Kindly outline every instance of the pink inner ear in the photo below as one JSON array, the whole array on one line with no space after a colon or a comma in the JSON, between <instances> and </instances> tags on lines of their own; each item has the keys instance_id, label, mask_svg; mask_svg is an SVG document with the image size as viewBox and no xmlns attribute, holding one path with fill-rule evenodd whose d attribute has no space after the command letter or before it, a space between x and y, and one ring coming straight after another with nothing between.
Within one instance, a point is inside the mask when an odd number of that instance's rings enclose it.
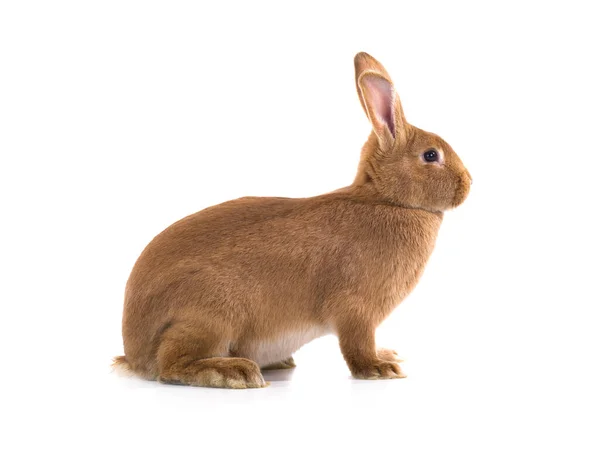
<instances>
[{"instance_id":1,"label":"pink inner ear","mask_svg":"<svg viewBox=\"0 0 600 451\"><path fill-rule=\"evenodd\" d=\"M395 126L393 106L393 96L394 94L392 86L389 82L380 76L372 75L365 75L363 78L364 85L367 91L367 102L375 113L378 118L373 118L386 125L395 139Z\"/></svg>"}]
</instances>

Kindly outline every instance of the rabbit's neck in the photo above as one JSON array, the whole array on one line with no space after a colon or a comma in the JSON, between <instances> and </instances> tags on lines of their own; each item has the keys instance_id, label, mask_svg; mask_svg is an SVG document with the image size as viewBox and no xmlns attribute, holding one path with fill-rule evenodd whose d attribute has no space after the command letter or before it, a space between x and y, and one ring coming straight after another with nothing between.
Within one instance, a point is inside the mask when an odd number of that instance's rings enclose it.
<instances>
[{"instance_id":1,"label":"rabbit's neck","mask_svg":"<svg viewBox=\"0 0 600 451\"><path fill-rule=\"evenodd\" d=\"M341 199L369 204L396 207L408 210L422 211L435 216L442 220L444 216L444 211L432 210L425 208L408 205L401 202L395 202L379 194L372 183L356 184L356 182L351 185L339 189L327 194L326 196L336 196Z\"/></svg>"}]
</instances>

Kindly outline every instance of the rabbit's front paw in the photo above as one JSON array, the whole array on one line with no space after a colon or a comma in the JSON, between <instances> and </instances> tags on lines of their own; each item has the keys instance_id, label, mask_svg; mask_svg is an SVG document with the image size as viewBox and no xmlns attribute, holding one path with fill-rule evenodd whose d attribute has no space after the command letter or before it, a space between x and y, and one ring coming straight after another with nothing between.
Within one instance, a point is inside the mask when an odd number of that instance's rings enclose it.
<instances>
[{"instance_id":1,"label":"rabbit's front paw","mask_svg":"<svg viewBox=\"0 0 600 451\"><path fill-rule=\"evenodd\" d=\"M396 351L390 349L380 348L377 351L377 357L381 360L383 360L389 362L401 362L403 361L398 355Z\"/></svg>"},{"instance_id":2,"label":"rabbit's front paw","mask_svg":"<svg viewBox=\"0 0 600 451\"><path fill-rule=\"evenodd\" d=\"M368 379L372 380L379 379L387 379L402 378L406 377L399 367L397 363L381 360L369 364L359 365L354 365L351 369L352 374L355 378L362 379Z\"/></svg>"}]
</instances>

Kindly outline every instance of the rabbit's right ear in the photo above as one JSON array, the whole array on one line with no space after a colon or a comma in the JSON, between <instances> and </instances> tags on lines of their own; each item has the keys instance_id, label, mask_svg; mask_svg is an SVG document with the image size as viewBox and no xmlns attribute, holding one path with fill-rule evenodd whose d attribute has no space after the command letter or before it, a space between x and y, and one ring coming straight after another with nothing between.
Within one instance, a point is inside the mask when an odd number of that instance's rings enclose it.
<instances>
[{"instance_id":1,"label":"rabbit's right ear","mask_svg":"<svg viewBox=\"0 0 600 451\"><path fill-rule=\"evenodd\" d=\"M399 97L395 91L392 81L384 67L375 59L366 53L362 52L357 54L354 61L357 92L363 108L369 119L382 147L388 148L393 146L394 142L406 139L406 123Z\"/></svg>"}]
</instances>

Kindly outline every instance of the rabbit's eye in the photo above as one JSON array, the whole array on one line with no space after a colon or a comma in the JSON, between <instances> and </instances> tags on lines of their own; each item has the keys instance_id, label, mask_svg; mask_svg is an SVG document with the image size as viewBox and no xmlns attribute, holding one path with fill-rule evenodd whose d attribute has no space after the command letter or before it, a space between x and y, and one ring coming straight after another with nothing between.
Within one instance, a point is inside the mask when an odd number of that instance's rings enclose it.
<instances>
[{"instance_id":1,"label":"rabbit's eye","mask_svg":"<svg viewBox=\"0 0 600 451\"><path fill-rule=\"evenodd\" d=\"M439 156L438 152L434 149L430 149L425 152L424 151L423 157L426 162L436 162L439 160Z\"/></svg>"}]
</instances>

